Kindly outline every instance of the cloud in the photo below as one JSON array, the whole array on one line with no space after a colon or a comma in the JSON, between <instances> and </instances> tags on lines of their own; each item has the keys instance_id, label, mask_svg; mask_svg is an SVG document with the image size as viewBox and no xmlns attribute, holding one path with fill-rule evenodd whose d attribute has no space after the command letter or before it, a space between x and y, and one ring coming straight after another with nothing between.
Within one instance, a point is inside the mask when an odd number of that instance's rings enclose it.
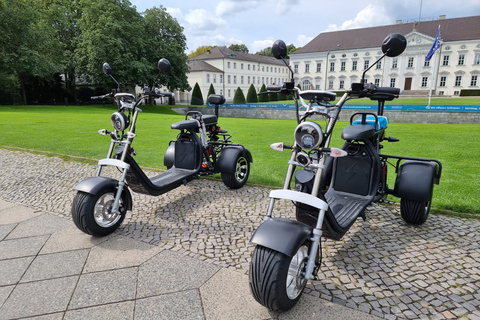
<instances>
[{"instance_id":1,"label":"cloud","mask_svg":"<svg viewBox=\"0 0 480 320\"><path fill-rule=\"evenodd\" d=\"M260 10L260 7L263 6L273 7L275 4L275 14L279 15L283 15L287 13L291 10L292 6L298 5L300 0L239 0L222 0L216 7L215 11L216 15L220 16L224 16L234 15L245 11L252 10Z\"/></svg>"},{"instance_id":2,"label":"cloud","mask_svg":"<svg viewBox=\"0 0 480 320\"><path fill-rule=\"evenodd\" d=\"M271 39L267 39L265 40L255 40L249 48L250 53L255 53L260 51L268 47L271 47L273 44L275 40Z\"/></svg>"},{"instance_id":3,"label":"cloud","mask_svg":"<svg viewBox=\"0 0 480 320\"><path fill-rule=\"evenodd\" d=\"M387 11L383 5L369 4L365 8L358 12L354 19L345 21L339 26L335 24L329 24L325 31L334 31L350 29L361 28L376 26L381 25L390 24L392 20L388 14Z\"/></svg>"},{"instance_id":4,"label":"cloud","mask_svg":"<svg viewBox=\"0 0 480 320\"><path fill-rule=\"evenodd\" d=\"M306 45L306 44L312 40L313 40L314 37L310 37L305 35L298 35L297 38L297 45L295 46L299 46L302 47Z\"/></svg>"}]
</instances>

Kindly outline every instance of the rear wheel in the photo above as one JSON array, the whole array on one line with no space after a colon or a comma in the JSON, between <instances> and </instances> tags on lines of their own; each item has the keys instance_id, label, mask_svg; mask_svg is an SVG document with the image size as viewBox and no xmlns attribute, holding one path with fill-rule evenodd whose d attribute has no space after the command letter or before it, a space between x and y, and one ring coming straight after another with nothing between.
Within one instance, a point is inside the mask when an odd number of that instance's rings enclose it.
<instances>
[{"instance_id":1,"label":"rear wheel","mask_svg":"<svg viewBox=\"0 0 480 320\"><path fill-rule=\"evenodd\" d=\"M401 199L400 208L401 215L403 219L406 223L417 225L423 224L427 220L430 209L431 204L431 200L427 201L418 201L403 199Z\"/></svg>"},{"instance_id":2,"label":"rear wheel","mask_svg":"<svg viewBox=\"0 0 480 320\"><path fill-rule=\"evenodd\" d=\"M274 311L286 311L292 308L298 301L306 285L307 281L303 275L308 257L308 249L306 245L302 245L292 258L280 252L258 245L257 245L254 251L250 265L249 278L250 288L255 299L261 304Z\"/></svg>"},{"instance_id":3,"label":"rear wheel","mask_svg":"<svg viewBox=\"0 0 480 320\"><path fill-rule=\"evenodd\" d=\"M222 180L226 186L233 189L237 189L243 187L246 183L248 179L250 170L250 162L242 155L238 155L235 161L235 171L232 173L221 173Z\"/></svg>"},{"instance_id":4,"label":"rear wheel","mask_svg":"<svg viewBox=\"0 0 480 320\"><path fill-rule=\"evenodd\" d=\"M125 200L123 196L120 199L119 214L111 211L114 202L116 189L111 187L108 187L101 190L95 195L79 191L75 197L72 204L72 217L75 224L81 231L94 236L105 236L115 231L124 220L126 211L125 204Z\"/></svg>"}]
</instances>

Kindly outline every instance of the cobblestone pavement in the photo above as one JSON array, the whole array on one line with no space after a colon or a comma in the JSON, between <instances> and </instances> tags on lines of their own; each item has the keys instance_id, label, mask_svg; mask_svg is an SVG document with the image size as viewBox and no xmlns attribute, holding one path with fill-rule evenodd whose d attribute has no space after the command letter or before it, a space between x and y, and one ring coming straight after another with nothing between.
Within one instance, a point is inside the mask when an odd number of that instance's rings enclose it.
<instances>
[{"instance_id":1,"label":"cobblestone pavement","mask_svg":"<svg viewBox=\"0 0 480 320\"><path fill-rule=\"evenodd\" d=\"M398 207L391 205L376 205L368 209L366 222L359 220L341 241L336 242L328 240L323 243L323 262L319 280L307 284L306 293L387 319L480 319L480 221L432 215L422 227L407 226L400 217ZM159 197L133 194L133 211L128 214L118 233L123 235L168 249L224 267L247 273L250 259L254 246L249 243L249 239L262 220L268 204L268 188L248 186L238 190L228 190L222 182L209 179L199 179ZM71 188L78 182L94 174L96 166L25 152L0 149L0 199L22 204L69 218L71 204L75 193ZM276 201L274 216L293 217L293 208L290 202ZM118 173L113 169L106 174L118 177Z\"/></svg>"}]
</instances>

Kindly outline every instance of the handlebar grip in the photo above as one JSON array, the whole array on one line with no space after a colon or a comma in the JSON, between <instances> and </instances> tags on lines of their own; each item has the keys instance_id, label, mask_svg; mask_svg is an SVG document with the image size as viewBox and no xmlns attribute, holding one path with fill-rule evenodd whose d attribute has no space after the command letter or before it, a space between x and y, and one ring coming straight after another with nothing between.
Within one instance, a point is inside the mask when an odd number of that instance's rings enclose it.
<instances>
[{"instance_id":1,"label":"handlebar grip","mask_svg":"<svg viewBox=\"0 0 480 320\"><path fill-rule=\"evenodd\" d=\"M377 87L375 91L375 93L382 93L398 95L400 94L402 90L398 88L390 87Z\"/></svg>"},{"instance_id":2,"label":"handlebar grip","mask_svg":"<svg viewBox=\"0 0 480 320\"><path fill-rule=\"evenodd\" d=\"M267 85L266 89L268 90L266 91L281 91L282 87L283 86L275 85Z\"/></svg>"}]
</instances>

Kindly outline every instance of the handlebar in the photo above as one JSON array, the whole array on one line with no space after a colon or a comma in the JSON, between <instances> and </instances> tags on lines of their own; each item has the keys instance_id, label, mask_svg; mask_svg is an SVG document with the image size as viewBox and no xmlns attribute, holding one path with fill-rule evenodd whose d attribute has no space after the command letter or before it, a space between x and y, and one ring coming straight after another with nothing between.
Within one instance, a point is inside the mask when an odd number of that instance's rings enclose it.
<instances>
[{"instance_id":1,"label":"handlebar","mask_svg":"<svg viewBox=\"0 0 480 320\"><path fill-rule=\"evenodd\" d=\"M93 100L102 99L110 97L113 97L113 93L108 93L108 94L97 96L93 96L89 99Z\"/></svg>"}]
</instances>

